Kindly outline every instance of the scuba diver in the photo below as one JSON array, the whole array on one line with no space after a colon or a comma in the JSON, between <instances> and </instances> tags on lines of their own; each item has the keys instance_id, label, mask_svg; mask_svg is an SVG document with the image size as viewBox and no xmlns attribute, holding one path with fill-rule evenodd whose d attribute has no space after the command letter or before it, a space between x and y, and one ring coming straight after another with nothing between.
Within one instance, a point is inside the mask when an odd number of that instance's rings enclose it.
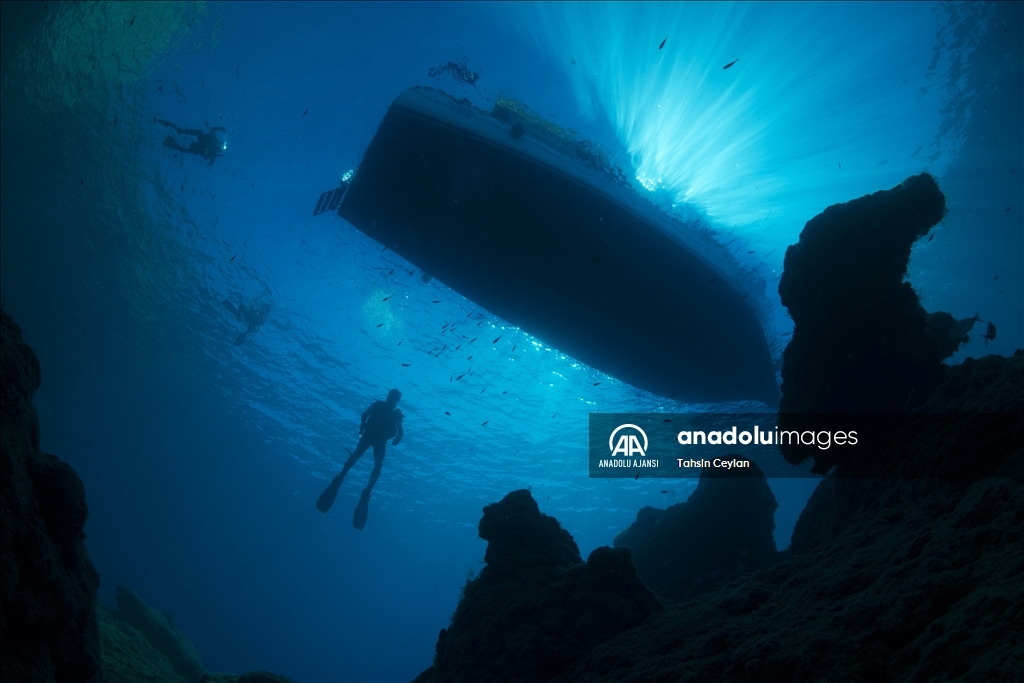
<instances>
[{"instance_id":1,"label":"scuba diver","mask_svg":"<svg viewBox=\"0 0 1024 683\"><path fill-rule=\"evenodd\" d=\"M368 503L370 494L381 473L388 439L393 439L391 443L397 446L404 436L403 425L404 414L397 407L402 395L399 390L393 389L388 393L386 401L374 401L362 415L359 433L360 437L355 451L351 452L341 471L319 497L316 508L325 513L331 508L345 476L371 445L373 447L374 465L367 487L363 490L353 516L353 526L360 530L364 527L368 513Z\"/></svg>"},{"instance_id":2,"label":"scuba diver","mask_svg":"<svg viewBox=\"0 0 1024 683\"><path fill-rule=\"evenodd\" d=\"M158 120L157 122L168 127L174 128L179 135L195 136L197 140L185 148L170 134L164 141L163 145L173 150L185 153L195 154L209 161L208 165L212 166L217 157L221 156L226 149L226 142L221 141L217 136L217 131L226 132L225 127L213 127L205 133L198 129L183 129L165 120Z\"/></svg>"},{"instance_id":3,"label":"scuba diver","mask_svg":"<svg viewBox=\"0 0 1024 683\"><path fill-rule=\"evenodd\" d=\"M247 324L248 328L236 338L234 344L237 346L242 344L250 333L254 333L266 320L269 314L270 306L266 302L258 303L252 303L248 306L241 302L237 307L229 300L225 300L221 304L235 316L237 320Z\"/></svg>"}]
</instances>

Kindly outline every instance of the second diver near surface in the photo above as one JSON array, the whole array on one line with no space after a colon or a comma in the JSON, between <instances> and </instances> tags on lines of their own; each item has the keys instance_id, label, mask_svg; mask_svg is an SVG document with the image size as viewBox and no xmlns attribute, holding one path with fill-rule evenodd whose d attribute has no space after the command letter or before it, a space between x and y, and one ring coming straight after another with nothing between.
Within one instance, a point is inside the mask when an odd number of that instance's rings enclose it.
<instances>
[{"instance_id":1,"label":"second diver near surface","mask_svg":"<svg viewBox=\"0 0 1024 683\"><path fill-rule=\"evenodd\" d=\"M217 136L217 132L227 132L224 127L217 126L210 128L207 133L199 129L187 129L181 128L166 120L156 120L162 125L172 128L180 135L193 136L198 138L189 144L187 148L180 144L172 135L168 135L162 144L175 151L185 153L194 154L208 161L208 165L212 166L215 161L226 149L226 142L221 141Z\"/></svg>"},{"instance_id":2,"label":"second diver near surface","mask_svg":"<svg viewBox=\"0 0 1024 683\"><path fill-rule=\"evenodd\" d=\"M403 425L404 414L397 407L402 395L399 390L393 389L388 393L386 401L374 401L362 415L359 433L360 437L355 450L345 463L341 471L319 497L316 509L326 513L332 506L345 476L365 452L372 446L374 459L374 466L367 486L362 492L353 516L353 526L358 529L364 528L368 513L368 503L371 491L381 473L388 439L392 439L392 445L398 445L404 436Z\"/></svg>"}]
</instances>

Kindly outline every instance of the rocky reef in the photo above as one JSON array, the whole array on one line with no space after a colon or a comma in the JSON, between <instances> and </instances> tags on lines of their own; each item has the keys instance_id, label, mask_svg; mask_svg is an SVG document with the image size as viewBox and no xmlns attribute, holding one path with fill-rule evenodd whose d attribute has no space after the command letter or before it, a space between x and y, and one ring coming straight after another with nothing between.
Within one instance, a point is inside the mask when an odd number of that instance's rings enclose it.
<instances>
[{"instance_id":1,"label":"rocky reef","mask_svg":"<svg viewBox=\"0 0 1024 683\"><path fill-rule=\"evenodd\" d=\"M71 467L54 456L42 453L39 448L39 423L31 399L41 384L40 364L29 346L23 342L20 329L5 312L0 311L0 500L0 677L5 681L43 683L51 681L99 681L101 676L100 639L96 616L98 577L85 548L83 530L88 515L83 484Z\"/></svg>"},{"instance_id":2,"label":"rocky reef","mask_svg":"<svg viewBox=\"0 0 1024 683\"><path fill-rule=\"evenodd\" d=\"M147 607L131 588L120 586L117 597L119 610L111 612L98 604L96 595L100 579L85 550L83 530L88 516L83 483L68 464L39 450L40 430L32 399L41 384L40 363L11 317L0 309L0 537L0 679L12 683L220 683L293 683L289 678L258 670L240 675L207 673L189 639L175 627L170 616Z\"/></svg>"},{"instance_id":3,"label":"rocky reef","mask_svg":"<svg viewBox=\"0 0 1024 683\"><path fill-rule=\"evenodd\" d=\"M195 648L184 633L175 626L171 616L148 607L130 587L119 586L117 592L118 610L110 610L101 606L98 611L102 646L104 683L136 683L141 680L150 683L294 683L290 678L263 671L252 671L241 675L207 672Z\"/></svg>"},{"instance_id":4,"label":"rocky reef","mask_svg":"<svg viewBox=\"0 0 1024 683\"><path fill-rule=\"evenodd\" d=\"M905 276L911 245L941 219L946 201L932 177L920 174L895 188L830 208L807 223L798 243L787 252L780 292L797 326L785 353L781 418L802 413L880 413L900 416L899 427L870 454L838 459L826 452L792 450L784 455L794 464L812 456L816 472L827 473L796 524L791 548L775 557L764 551L759 569L728 571L739 546L714 534L749 533L751 544L771 533L763 518L775 508L756 494L761 480L721 481L721 485L746 485L750 516L709 529L707 538L688 536L687 521L710 516L727 498L703 481L688 503L662 511L646 507L616 542L633 548L640 577L656 590L682 599L649 612L635 625L561 660L561 671L517 668L514 663L545 625L536 623L537 611L516 609L523 604L559 613L545 582L530 583L526 570L510 562L502 575L518 589L505 594L481 582L462 599L450 630L441 632L435 666L416 680L437 682L469 680L480 654L451 646L457 622L460 643L481 643L491 660L511 663L478 680L592 683L631 681L1020 681L1024 658L1019 636L1024 619L1024 435L1024 350L1010 358L989 356L950 367L942 363L962 341L949 335L956 321L949 313L926 313ZM706 574L705 565L727 574L716 581L695 581ZM699 557L710 546L718 560ZM516 634L514 642L497 634Z\"/></svg>"},{"instance_id":5,"label":"rocky reef","mask_svg":"<svg viewBox=\"0 0 1024 683\"><path fill-rule=\"evenodd\" d=\"M615 538L613 546L629 548L641 580L659 597L680 600L705 591L736 573L748 572L767 566L778 558L773 536L775 511L778 506L761 470L755 465L748 469L733 469L717 472L709 468L704 470L695 490L687 501L671 506L665 511L646 506L640 510L634 523Z\"/></svg>"},{"instance_id":6,"label":"rocky reef","mask_svg":"<svg viewBox=\"0 0 1024 683\"><path fill-rule=\"evenodd\" d=\"M797 243L787 249L778 293L794 322L794 333L783 355L783 396L779 412L890 412L903 409L912 389L928 390L940 381L940 361L954 351L958 343L947 344L945 332L934 334L912 285L904 280L913 243L940 221L945 213L945 199L931 175L923 174L906 179L898 187L829 207L806 224Z\"/></svg>"},{"instance_id":7,"label":"rocky reef","mask_svg":"<svg viewBox=\"0 0 1024 683\"><path fill-rule=\"evenodd\" d=\"M638 625L662 608L659 602L638 577L628 549L597 548L584 563L570 534L552 517L541 513L529 490L517 490L484 509L478 535L488 542L484 567L479 576L468 581L450 627L439 632L434 665L415 679L417 683L504 681L549 681L563 673L596 646Z\"/></svg>"}]
</instances>

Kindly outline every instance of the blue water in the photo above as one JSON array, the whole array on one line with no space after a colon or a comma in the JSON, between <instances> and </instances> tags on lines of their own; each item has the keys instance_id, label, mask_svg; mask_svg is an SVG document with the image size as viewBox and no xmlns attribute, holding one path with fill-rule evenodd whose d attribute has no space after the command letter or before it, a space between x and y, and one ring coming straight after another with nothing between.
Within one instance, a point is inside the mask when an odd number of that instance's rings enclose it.
<instances>
[{"instance_id":1,"label":"blue water","mask_svg":"<svg viewBox=\"0 0 1024 683\"><path fill-rule=\"evenodd\" d=\"M1024 340L1022 9L1019 3L940 5L920 3L588 4L584 5L244 3L182 5L147 2L106 5L36 3L4 8L2 123L2 283L4 303L41 359L44 382L36 397L44 448L72 464L85 482L90 510L87 546L102 578L101 600L111 605L117 584L131 585L150 605L173 614L212 671L274 670L302 681L407 681L430 664L438 629L446 626L468 572L480 569L485 544L475 535L482 507L523 486L574 535L584 556L630 523L639 507L685 501L693 484L588 480L585 449L587 413L687 409L609 378L497 319L436 281L424 284L413 267L331 214L311 217L316 198L357 165L390 101L409 85L434 85L486 107L500 93L511 94L557 124L597 141L654 201L703 216L738 258L775 293L785 248L824 206L890 187L923 170L935 174L949 202L947 219L913 253L909 276L927 308L995 321L999 336L986 347L978 335L953 358L1012 353ZM349 516L372 465L368 456L350 475L331 514L320 515L313 503L354 443L359 414L394 385L405 393L406 441L390 450L363 532L352 529ZM486 341L499 335L520 349L483 345L472 361L474 374L452 383L467 361L428 357L444 323L472 315ZM188 127L224 126L227 151L211 168L195 156L174 157L154 116ZM772 480L778 502L776 541L783 549L815 479ZM231 343L242 327L219 304L226 297L270 303L270 320L239 348ZM481 74L475 88L426 72L452 59ZM791 325L778 303L764 310L771 333L783 339Z\"/></svg>"}]
</instances>

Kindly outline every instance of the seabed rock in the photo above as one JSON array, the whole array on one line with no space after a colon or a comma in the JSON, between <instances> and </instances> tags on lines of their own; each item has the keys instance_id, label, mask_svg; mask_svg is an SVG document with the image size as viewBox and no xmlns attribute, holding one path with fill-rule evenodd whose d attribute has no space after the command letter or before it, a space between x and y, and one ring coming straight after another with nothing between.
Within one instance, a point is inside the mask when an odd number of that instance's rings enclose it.
<instances>
[{"instance_id":1,"label":"seabed rock","mask_svg":"<svg viewBox=\"0 0 1024 683\"><path fill-rule=\"evenodd\" d=\"M703 471L696 489L687 501L674 505L663 511L650 507L641 508L633 525L615 537L614 547L629 547L640 577L646 585L660 597L675 600L682 600L709 589L736 573L749 572L769 565L777 559L774 537L774 513L778 505L760 469L753 462L751 468L718 471L708 468Z\"/></svg>"},{"instance_id":2,"label":"seabed rock","mask_svg":"<svg viewBox=\"0 0 1024 683\"><path fill-rule=\"evenodd\" d=\"M99 579L85 548L83 530L88 514L83 483L69 465L39 450L39 423L31 399L41 383L40 364L29 346L22 341L21 330L7 313L0 310L0 630L0 678L6 682L44 683L65 681L90 682L100 680L100 637L96 614Z\"/></svg>"},{"instance_id":3,"label":"seabed rock","mask_svg":"<svg viewBox=\"0 0 1024 683\"><path fill-rule=\"evenodd\" d=\"M433 666L416 678L417 683L477 683L481 681L550 681L580 660L592 647L636 626L662 607L638 577L628 549L597 548L584 564L573 539L554 518L542 513L528 490L511 491L503 500L486 507L479 528L480 536L489 542L481 575L468 581L450 627L440 631Z\"/></svg>"}]
</instances>

